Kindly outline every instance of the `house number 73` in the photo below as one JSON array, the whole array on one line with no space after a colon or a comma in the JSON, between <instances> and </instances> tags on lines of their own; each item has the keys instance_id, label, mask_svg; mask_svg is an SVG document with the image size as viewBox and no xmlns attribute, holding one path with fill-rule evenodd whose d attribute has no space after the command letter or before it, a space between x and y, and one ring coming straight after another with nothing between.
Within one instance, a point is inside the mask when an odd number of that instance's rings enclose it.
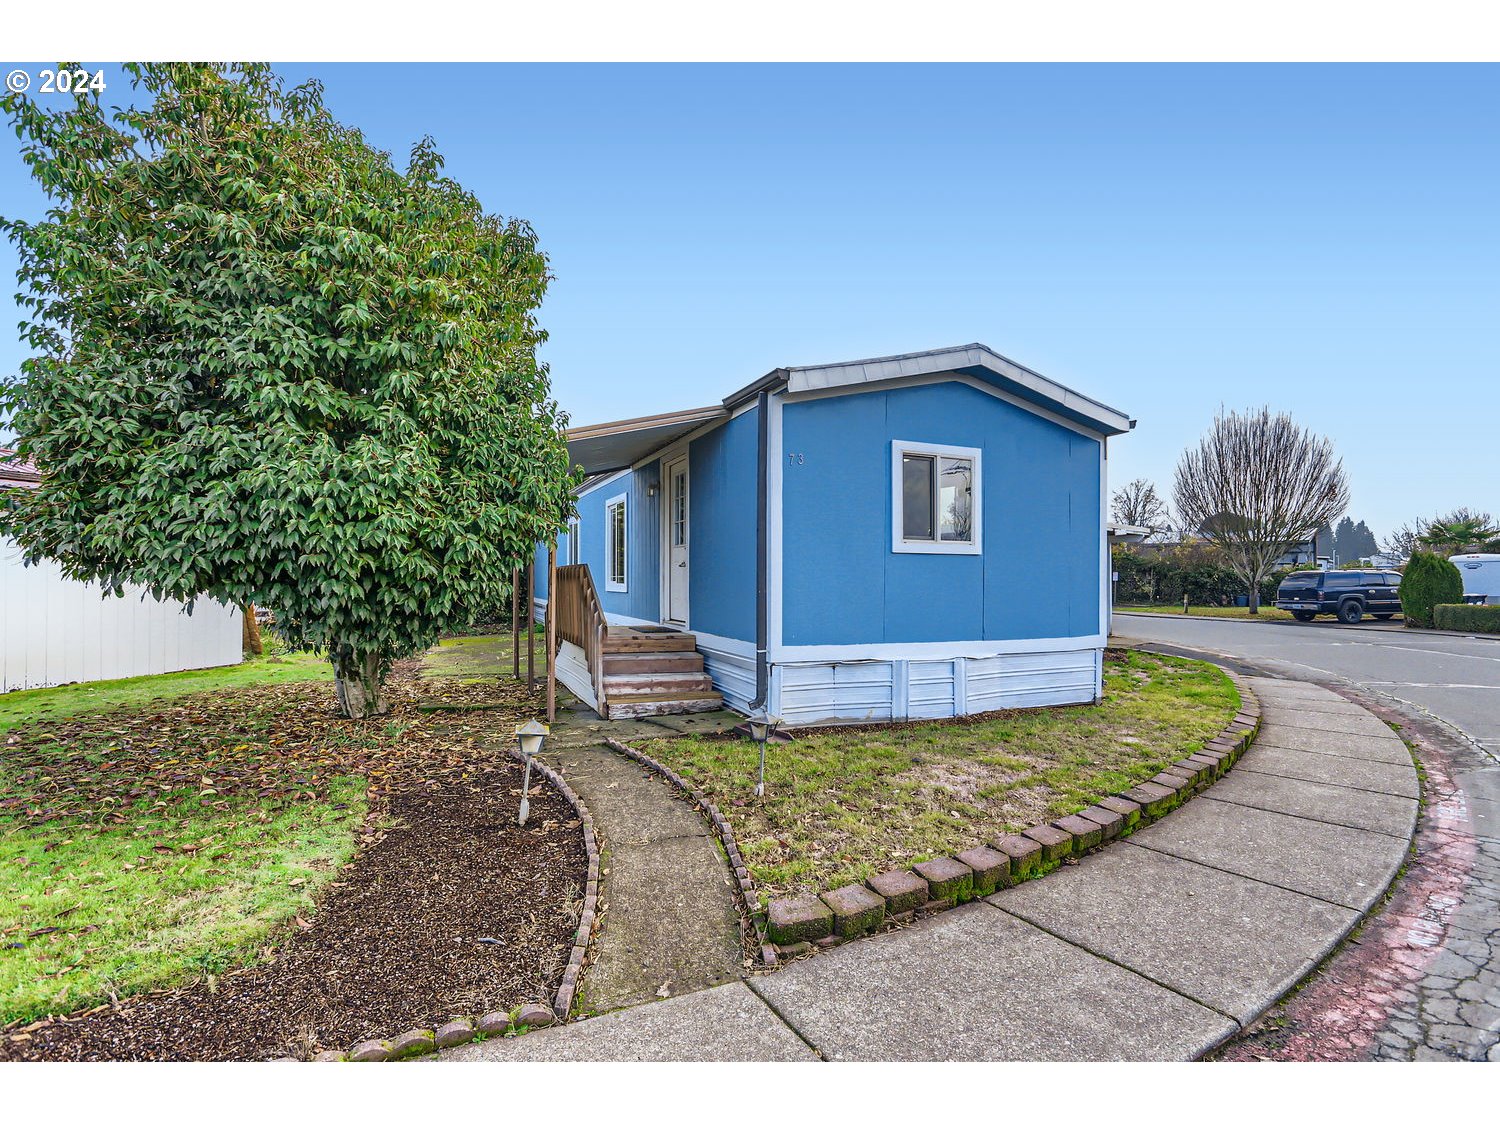
<instances>
[{"instance_id":1,"label":"house number 73","mask_svg":"<svg viewBox=\"0 0 1500 1125\"><path fill-rule=\"evenodd\" d=\"M789 453L787 454L790 464L804 464L804 456L800 453Z\"/></svg>"}]
</instances>

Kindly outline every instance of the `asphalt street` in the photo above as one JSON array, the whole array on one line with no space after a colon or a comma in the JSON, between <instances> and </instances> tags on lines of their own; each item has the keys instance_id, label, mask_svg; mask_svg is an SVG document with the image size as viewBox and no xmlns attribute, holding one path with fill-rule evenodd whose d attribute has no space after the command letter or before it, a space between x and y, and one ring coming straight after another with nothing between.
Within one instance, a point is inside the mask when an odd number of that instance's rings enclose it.
<instances>
[{"instance_id":1,"label":"asphalt street","mask_svg":"<svg viewBox=\"0 0 1500 1125\"><path fill-rule=\"evenodd\" d=\"M1351 626L1319 622L1252 622L1178 616L1116 613L1112 632L1126 638L1189 647L1255 662L1294 678L1319 678L1308 673L1322 673L1404 701L1453 725L1500 761L1500 638L1475 638L1407 630L1399 625L1367 623Z\"/></svg>"},{"instance_id":2,"label":"asphalt street","mask_svg":"<svg viewBox=\"0 0 1500 1125\"><path fill-rule=\"evenodd\" d=\"M1241 1059L1443 1059L1500 1061L1500 639L1410 631L1398 625L1230 621L1167 615L1116 614L1112 632L1116 638L1202 653L1290 678L1322 682L1369 701L1416 739L1424 774L1425 803L1406 875L1381 913L1299 993L1279 1006L1258 1030L1223 1056Z\"/></svg>"}]
</instances>

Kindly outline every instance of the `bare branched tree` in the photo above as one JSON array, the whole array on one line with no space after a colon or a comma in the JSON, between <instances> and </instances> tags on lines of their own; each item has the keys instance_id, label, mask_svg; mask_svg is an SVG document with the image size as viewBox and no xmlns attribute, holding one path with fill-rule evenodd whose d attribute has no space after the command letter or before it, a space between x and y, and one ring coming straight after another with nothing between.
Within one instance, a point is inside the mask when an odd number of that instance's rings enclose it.
<instances>
[{"instance_id":1,"label":"bare branched tree","mask_svg":"<svg viewBox=\"0 0 1500 1125\"><path fill-rule=\"evenodd\" d=\"M1184 530L1195 529L1221 548L1231 569L1247 584L1250 612L1258 613L1260 584L1273 568L1276 560L1292 546L1307 541L1318 527L1339 517L1348 506L1349 494L1346 476L1329 440L1297 426L1288 413L1273 413L1265 406L1257 412L1220 414L1197 448L1185 451L1176 470L1174 502Z\"/></svg>"},{"instance_id":2,"label":"bare branched tree","mask_svg":"<svg viewBox=\"0 0 1500 1125\"><path fill-rule=\"evenodd\" d=\"M1116 524L1150 528L1152 533L1147 539L1152 539L1170 529L1170 515L1166 504L1159 496L1153 484L1143 478L1137 478L1127 483L1114 493L1111 502L1111 515Z\"/></svg>"}]
</instances>

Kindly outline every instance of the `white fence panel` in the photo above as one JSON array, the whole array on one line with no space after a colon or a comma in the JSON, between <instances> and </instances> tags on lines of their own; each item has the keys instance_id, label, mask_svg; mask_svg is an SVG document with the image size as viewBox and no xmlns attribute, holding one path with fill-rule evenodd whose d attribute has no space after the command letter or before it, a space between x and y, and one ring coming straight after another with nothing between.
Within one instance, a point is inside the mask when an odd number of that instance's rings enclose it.
<instances>
[{"instance_id":1,"label":"white fence panel","mask_svg":"<svg viewBox=\"0 0 1500 1125\"><path fill-rule=\"evenodd\" d=\"M242 627L240 610L204 597L196 599L189 615L183 602L155 600L139 588L128 587L123 598L105 596L97 585L69 581L54 562L24 567L20 548L12 540L0 538L0 691L5 691L235 664L241 662Z\"/></svg>"}]
</instances>

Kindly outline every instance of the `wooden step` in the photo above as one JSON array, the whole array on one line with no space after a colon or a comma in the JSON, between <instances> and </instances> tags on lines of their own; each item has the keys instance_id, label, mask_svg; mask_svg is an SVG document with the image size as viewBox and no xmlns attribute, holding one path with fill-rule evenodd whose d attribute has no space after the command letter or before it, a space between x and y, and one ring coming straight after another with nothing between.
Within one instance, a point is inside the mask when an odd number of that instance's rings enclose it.
<instances>
[{"instance_id":1,"label":"wooden step","mask_svg":"<svg viewBox=\"0 0 1500 1125\"><path fill-rule=\"evenodd\" d=\"M606 676L603 685L606 697L612 701L629 696L635 697L658 695L670 695L677 696L687 692L710 692L714 690L711 678L703 672L661 673L639 676Z\"/></svg>"},{"instance_id":2,"label":"wooden step","mask_svg":"<svg viewBox=\"0 0 1500 1125\"><path fill-rule=\"evenodd\" d=\"M696 651L666 652L607 652L604 657L603 670L606 677L617 675L632 676L654 673L677 673L702 672L704 668L702 655Z\"/></svg>"},{"instance_id":3,"label":"wooden step","mask_svg":"<svg viewBox=\"0 0 1500 1125\"><path fill-rule=\"evenodd\" d=\"M611 627L604 640L604 650L605 654L640 653L691 652L696 650L696 637L692 634L667 630L657 631L648 631L627 628Z\"/></svg>"},{"instance_id":4,"label":"wooden step","mask_svg":"<svg viewBox=\"0 0 1500 1125\"><path fill-rule=\"evenodd\" d=\"M609 718L613 720L648 716L707 712L721 709L723 705L722 697L716 693L695 693L688 698L650 697L631 698L621 701L611 700L608 705Z\"/></svg>"}]
</instances>

